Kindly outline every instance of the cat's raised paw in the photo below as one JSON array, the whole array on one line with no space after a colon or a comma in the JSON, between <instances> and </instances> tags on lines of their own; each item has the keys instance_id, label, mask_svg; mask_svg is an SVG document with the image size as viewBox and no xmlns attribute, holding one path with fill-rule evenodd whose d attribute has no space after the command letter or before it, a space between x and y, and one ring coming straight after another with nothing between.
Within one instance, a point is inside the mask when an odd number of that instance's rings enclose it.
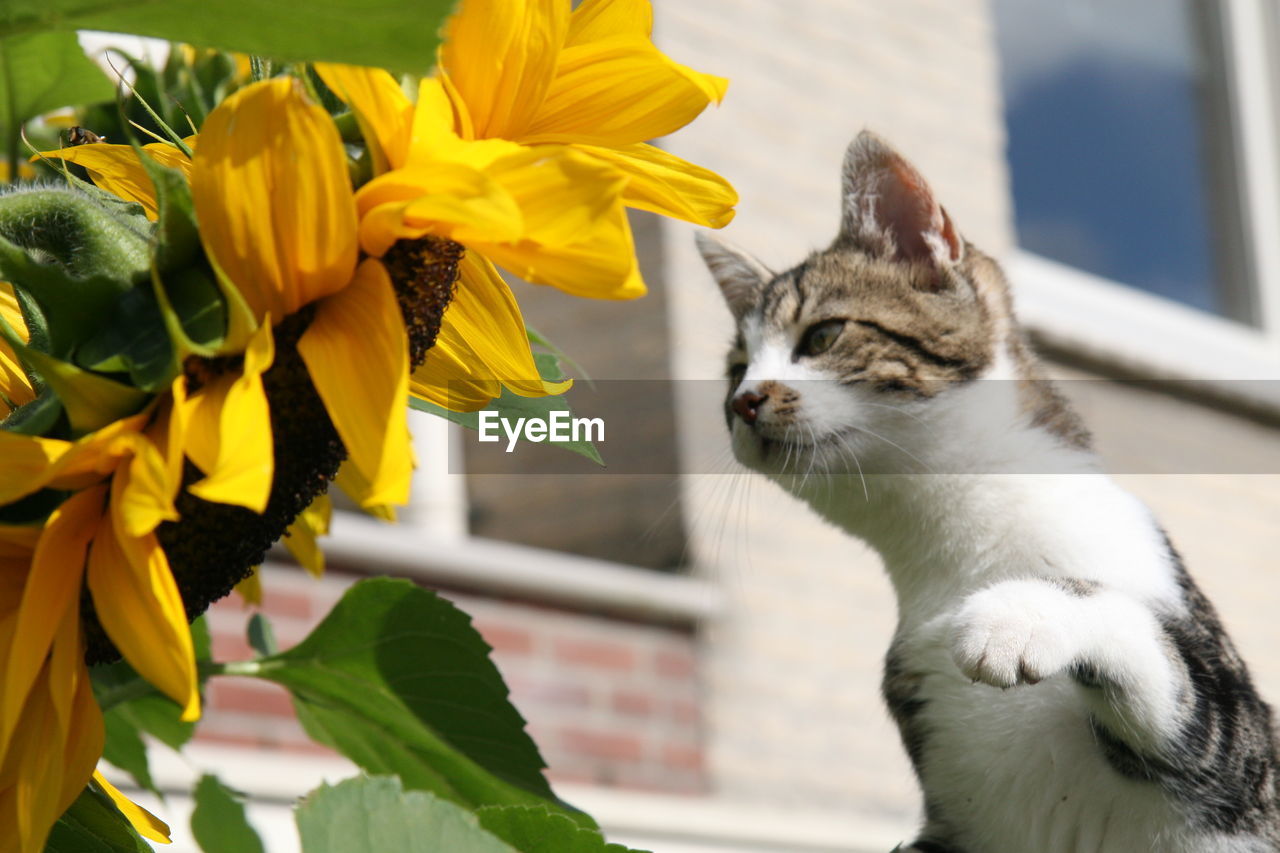
<instances>
[{"instance_id":1,"label":"cat's raised paw","mask_svg":"<svg viewBox=\"0 0 1280 853\"><path fill-rule=\"evenodd\" d=\"M953 659L961 671L973 681L1003 688L1036 683L1065 670L1073 661L1081 645L1076 617L1079 603L1070 593L1048 582L1033 580L1006 581L969 596L952 618L950 640Z\"/></svg>"}]
</instances>

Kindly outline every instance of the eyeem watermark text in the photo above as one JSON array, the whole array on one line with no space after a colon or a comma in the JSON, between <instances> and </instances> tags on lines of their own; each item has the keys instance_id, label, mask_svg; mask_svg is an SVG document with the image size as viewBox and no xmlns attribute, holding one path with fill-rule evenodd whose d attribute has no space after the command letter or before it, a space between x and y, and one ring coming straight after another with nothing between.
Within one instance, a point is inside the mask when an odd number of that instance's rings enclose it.
<instances>
[{"instance_id":1,"label":"eyeem watermark text","mask_svg":"<svg viewBox=\"0 0 1280 853\"><path fill-rule=\"evenodd\" d=\"M504 452L511 453L521 438L534 443L579 441L603 442L605 437L603 418L572 417L568 411L553 411L548 418L533 417L512 419L492 411L479 412L478 440L482 442L499 442L504 433L508 442Z\"/></svg>"}]
</instances>

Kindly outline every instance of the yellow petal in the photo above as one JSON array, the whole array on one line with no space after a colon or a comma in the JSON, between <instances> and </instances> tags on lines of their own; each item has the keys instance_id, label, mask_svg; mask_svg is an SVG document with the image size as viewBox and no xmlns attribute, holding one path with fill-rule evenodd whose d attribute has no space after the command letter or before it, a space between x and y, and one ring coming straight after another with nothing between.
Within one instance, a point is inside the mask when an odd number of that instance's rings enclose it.
<instances>
[{"instance_id":1,"label":"yellow petal","mask_svg":"<svg viewBox=\"0 0 1280 853\"><path fill-rule=\"evenodd\" d=\"M181 487L184 453L188 422L193 408L186 395L187 379L181 373L171 384L169 397L163 402L153 423L148 427L146 434L164 461L165 473L170 501L176 496Z\"/></svg>"},{"instance_id":2,"label":"yellow petal","mask_svg":"<svg viewBox=\"0 0 1280 853\"><path fill-rule=\"evenodd\" d=\"M597 298L627 299L643 295L645 289L637 268L633 238L621 196L626 180L621 173L588 157L561 148L541 146L495 161L485 171L515 199L523 218L522 238L514 242L473 239L466 243L496 263L530 282L553 285L571 294Z\"/></svg>"},{"instance_id":3,"label":"yellow petal","mask_svg":"<svg viewBox=\"0 0 1280 853\"><path fill-rule=\"evenodd\" d=\"M191 412L187 440L188 456L207 476L189 487L191 493L205 500L242 506L259 513L265 509L270 493L274 469L274 459L269 407L261 377L274 360L274 343L269 318L253 335L245 352L244 368L239 376L230 374L219 377L191 397L199 402Z\"/></svg>"},{"instance_id":4,"label":"yellow petal","mask_svg":"<svg viewBox=\"0 0 1280 853\"><path fill-rule=\"evenodd\" d=\"M0 338L0 417L6 415L9 411L34 399L35 393L25 372L12 347ZM0 282L0 315L24 340L28 339L25 323L11 285L5 282Z\"/></svg>"},{"instance_id":5,"label":"yellow petal","mask_svg":"<svg viewBox=\"0 0 1280 853\"><path fill-rule=\"evenodd\" d=\"M479 239L513 240L519 238L523 225L520 211L511 195L493 179L473 167L458 163L436 162L427 167L396 170L374 179L361 189L357 197L361 217L360 242L366 252L379 257L398 239L413 239L429 234L453 238L461 241Z\"/></svg>"},{"instance_id":6,"label":"yellow petal","mask_svg":"<svg viewBox=\"0 0 1280 853\"><path fill-rule=\"evenodd\" d=\"M74 607L64 613L51 659L47 668L48 686L58 727L57 743L62 749L59 763L62 776L55 814L61 814L82 791L103 751L105 730L102 713L94 697L88 670L84 662L84 646L82 642L79 607ZM42 782L53 788L55 780L51 778Z\"/></svg>"},{"instance_id":7,"label":"yellow petal","mask_svg":"<svg viewBox=\"0 0 1280 853\"><path fill-rule=\"evenodd\" d=\"M649 0L584 0L574 10L571 16L566 46L573 46L620 35L650 36L653 22L652 9Z\"/></svg>"},{"instance_id":8,"label":"yellow petal","mask_svg":"<svg viewBox=\"0 0 1280 853\"><path fill-rule=\"evenodd\" d=\"M385 521L392 522L396 520L395 508L391 505L373 503L368 500L372 494L372 485L348 459L341 465L333 482L367 514Z\"/></svg>"},{"instance_id":9,"label":"yellow petal","mask_svg":"<svg viewBox=\"0 0 1280 853\"><path fill-rule=\"evenodd\" d=\"M327 494L321 494L298 516L289 528L283 541L285 546L299 563L314 577L321 577L324 572L324 554L317 541L319 537L328 534L332 511L332 502Z\"/></svg>"},{"instance_id":10,"label":"yellow petal","mask_svg":"<svg viewBox=\"0 0 1280 853\"><path fill-rule=\"evenodd\" d=\"M489 369L490 375L520 396L543 396L562 393L572 382L545 383L540 376L533 358L525 325L515 298L490 262L475 252L465 254L460 266L461 282L454 299L446 310L445 316Z\"/></svg>"},{"instance_id":11,"label":"yellow petal","mask_svg":"<svg viewBox=\"0 0 1280 853\"><path fill-rule=\"evenodd\" d=\"M233 589L241 596L245 606L258 606L262 604L263 594L261 580L261 566L254 566L250 575L238 582Z\"/></svg>"},{"instance_id":12,"label":"yellow petal","mask_svg":"<svg viewBox=\"0 0 1280 853\"><path fill-rule=\"evenodd\" d=\"M522 147L518 142L500 138L472 139L464 137L456 129L459 116L456 103L452 102L447 91L447 77L427 77L420 80L417 103L414 108L411 139L406 166L413 168L428 168L442 160L460 163L482 169L496 159L519 152Z\"/></svg>"},{"instance_id":13,"label":"yellow petal","mask_svg":"<svg viewBox=\"0 0 1280 853\"><path fill-rule=\"evenodd\" d=\"M562 246L549 246L528 240L515 243L476 243L476 247L496 263L529 282L548 284L572 295L609 300L632 300L645 294L645 285L635 255L635 245L622 201L601 216L573 242Z\"/></svg>"},{"instance_id":14,"label":"yellow petal","mask_svg":"<svg viewBox=\"0 0 1280 853\"><path fill-rule=\"evenodd\" d=\"M21 713L54 642L57 631L67 610L78 606L87 548L102 515L106 487L94 487L71 496L53 511L38 542L17 615L15 635L23 639L11 645L3 675L3 689L0 696L0 756L6 751Z\"/></svg>"},{"instance_id":15,"label":"yellow petal","mask_svg":"<svg viewBox=\"0 0 1280 853\"><path fill-rule=\"evenodd\" d=\"M173 503L174 491L171 486L166 460L153 444L144 436L136 434L134 454L127 464L127 472L117 472L117 477L124 477L128 487L122 489L117 510L123 517L126 531L129 535L140 536L153 531L161 522L177 520L179 515Z\"/></svg>"},{"instance_id":16,"label":"yellow petal","mask_svg":"<svg viewBox=\"0 0 1280 853\"><path fill-rule=\"evenodd\" d=\"M95 184L123 199L141 204L148 218L155 220L159 214L153 185L135 150L130 145L94 143L40 153L43 157L61 159L83 166ZM177 146L158 142L142 146L144 151L162 165L177 169L189 177L192 162ZM188 147L196 148L196 137L192 136L184 140Z\"/></svg>"},{"instance_id":17,"label":"yellow petal","mask_svg":"<svg viewBox=\"0 0 1280 853\"><path fill-rule=\"evenodd\" d=\"M102 756L105 738L105 728L102 712L93 693L91 680L83 663L83 645L77 645L78 664L81 670L76 686L71 713L71 724L67 730L62 763L64 771L61 790L56 811L58 816L70 806L88 783L95 765Z\"/></svg>"},{"instance_id":18,"label":"yellow petal","mask_svg":"<svg viewBox=\"0 0 1280 853\"><path fill-rule=\"evenodd\" d=\"M427 352L425 363L415 369L410 379L410 393L419 398L451 411L466 412L477 411L484 408L501 393L501 387L491 371L451 320L450 311L446 311L435 345Z\"/></svg>"},{"instance_id":19,"label":"yellow petal","mask_svg":"<svg viewBox=\"0 0 1280 853\"><path fill-rule=\"evenodd\" d=\"M112 421L136 412L143 408L149 399L148 395L135 387L112 380L103 375L84 370L70 363L61 361L35 348L15 347L32 370L42 376L61 401L69 420L73 435L80 436L99 429Z\"/></svg>"},{"instance_id":20,"label":"yellow petal","mask_svg":"<svg viewBox=\"0 0 1280 853\"><path fill-rule=\"evenodd\" d=\"M44 527L40 524L20 525L0 524L0 560L9 560L30 559Z\"/></svg>"},{"instance_id":21,"label":"yellow petal","mask_svg":"<svg viewBox=\"0 0 1280 853\"><path fill-rule=\"evenodd\" d=\"M151 416L149 409L135 415L115 421L85 436L69 446L45 474L44 484L56 488L72 490L82 488L98 481L117 468L120 462L134 452L134 441L139 431L146 425Z\"/></svg>"},{"instance_id":22,"label":"yellow petal","mask_svg":"<svg viewBox=\"0 0 1280 853\"><path fill-rule=\"evenodd\" d=\"M407 421L408 341L403 319L387 272L376 259L363 262L350 286L321 303L312 322L298 343L298 350L355 468L371 483L371 493L364 502L371 504L407 503L412 467Z\"/></svg>"},{"instance_id":23,"label":"yellow petal","mask_svg":"<svg viewBox=\"0 0 1280 853\"><path fill-rule=\"evenodd\" d=\"M114 470L121 460L133 452L134 436L150 416L146 411L114 422L72 443L57 439L52 439L0 430L0 458L5 461L0 467L0 506L45 487L73 490L93 484Z\"/></svg>"},{"instance_id":24,"label":"yellow petal","mask_svg":"<svg viewBox=\"0 0 1280 853\"><path fill-rule=\"evenodd\" d=\"M468 111L476 137L518 138L531 121L551 82L560 48L568 31L569 3L555 0L465 0L451 19L439 57L454 89Z\"/></svg>"},{"instance_id":25,"label":"yellow petal","mask_svg":"<svg viewBox=\"0 0 1280 853\"><path fill-rule=\"evenodd\" d=\"M42 488L48 480L48 473L54 463L70 449L71 442L26 435L0 429L0 458L5 462L0 467L0 504L6 504Z\"/></svg>"},{"instance_id":26,"label":"yellow petal","mask_svg":"<svg viewBox=\"0 0 1280 853\"><path fill-rule=\"evenodd\" d=\"M626 205L712 228L721 228L733 219L738 196L732 186L719 175L651 145L641 143L614 149L594 146L574 146L576 150L601 160L629 177L622 195Z\"/></svg>"},{"instance_id":27,"label":"yellow petal","mask_svg":"<svg viewBox=\"0 0 1280 853\"><path fill-rule=\"evenodd\" d=\"M87 582L98 618L110 639L139 674L182 708L181 718L188 721L199 718L200 706L193 646L184 607L166 556L153 534L133 538L125 532L123 521L113 507L100 521L88 558ZM119 490L113 482L113 502Z\"/></svg>"},{"instance_id":28,"label":"yellow petal","mask_svg":"<svg viewBox=\"0 0 1280 853\"><path fill-rule=\"evenodd\" d=\"M236 286L259 319L266 314L282 318L310 302L342 289L349 280L356 262L356 223L345 150L335 127L326 112L308 101L296 80L284 76L249 85L225 99L206 119L192 167L191 186L203 243L215 264Z\"/></svg>"},{"instance_id":29,"label":"yellow petal","mask_svg":"<svg viewBox=\"0 0 1280 853\"><path fill-rule=\"evenodd\" d=\"M78 689L81 683L89 678L84 659L79 607L67 607L62 613L52 646L48 669L48 687L62 738L66 739L77 722L73 707ZM89 762L90 768L96 762L98 755L94 755Z\"/></svg>"},{"instance_id":30,"label":"yellow petal","mask_svg":"<svg viewBox=\"0 0 1280 853\"><path fill-rule=\"evenodd\" d=\"M58 804L64 773L62 762L64 750L45 676L32 692L19 725L23 737L14 740L11 756L5 758L13 760L15 778L13 786L17 812L16 833L19 849L27 853L35 853L43 848L44 839L59 813Z\"/></svg>"},{"instance_id":31,"label":"yellow petal","mask_svg":"<svg viewBox=\"0 0 1280 853\"><path fill-rule=\"evenodd\" d=\"M381 174L389 168L398 168L404 165L407 155L414 108L394 78L385 70L365 67L325 63L317 63L313 66L326 85L351 107L374 160L374 174Z\"/></svg>"},{"instance_id":32,"label":"yellow petal","mask_svg":"<svg viewBox=\"0 0 1280 853\"><path fill-rule=\"evenodd\" d=\"M168 825L123 794L102 775L99 771L95 770L92 777L95 782L143 837L162 843L171 843L170 832Z\"/></svg>"},{"instance_id":33,"label":"yellow petal","mask_svg":"<svg viewBox=\"0 0 1280 853\"><path fill-rule=\"evenodd\" d=\"M698 72L670 60L644 36L620 35L567 47L561 52L557 74L535 119L519 139L526 143L547 142L578 143L615 146L634 144L671 133L696 118L710 103L722 100L728 80Z\"/></svg>"}]
</instances>

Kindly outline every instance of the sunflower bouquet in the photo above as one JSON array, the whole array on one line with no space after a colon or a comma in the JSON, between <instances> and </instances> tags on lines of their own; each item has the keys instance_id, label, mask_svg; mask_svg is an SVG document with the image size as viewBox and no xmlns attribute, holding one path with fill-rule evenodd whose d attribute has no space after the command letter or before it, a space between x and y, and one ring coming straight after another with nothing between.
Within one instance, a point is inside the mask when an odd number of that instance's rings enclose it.
<instances>
[{"instance_id":1,"label":"sunflower bouquet","mask_svg":"<svg viewBox=\"0 0 1280 853\"><path fill-rule=\"evenodd\" d=\"M477 634L449 603L403 582L369 581L356 586L306 641L283 654L266 645L254 661L214 662L192 621L237 585L251 597L256 568L281 535L309 569L321 567L315 536L327 527L331 481L363 509L385 515L408 499L413 464L406 410L477 411L507 393L527 397L564 394L570 382L540 374L516 298L499 271L584 298L631 299L644 294L626 211L633 207L716 228L732 218L736 195L722 178L646 143L682 127L725 93L726 81L677 64L652 45L649 0L468 0L446 18L444 4L413 10L427 60L411 75L372 67L368 43L351 48L316 23L315 44L269 20L247 35L183 0L149 18L124 5L60 2L9 12L0 46L9 56L66 50L75 36L56 27L81 25L174 38L212 31L224 47L286 53L286 64L185 49L162 75L135 61L132 91L186 81L181 133L156 110L173 112L161 93L114 107L116 117L144 109L155 139L77 132L20 160L13 142L25 119L10 88L9 186L0 200L0 853L149 849L143 839L167 841L166 825L122 795L95 769L108 746L103 714L134 701L186 731L200 715L202 683L225 673L269 679L290 689L307 732L380 776L317 792L298 812L304 850L329 850L325 815L354 797L386 821L461 822L447 850L606 850L590 819L555 799L541 775L541 763ZM396 651L434 638L454 651L427 696L400 688L424 657ZM332 23L372 4L333 0L316 14ZM444 711L458 706L491 721L486 732ZM55 179L20 181L32 162ZM63 80L91 74L72 56ZM376 661L342 650L378 648Z\"/></svg>"}]
</instances>

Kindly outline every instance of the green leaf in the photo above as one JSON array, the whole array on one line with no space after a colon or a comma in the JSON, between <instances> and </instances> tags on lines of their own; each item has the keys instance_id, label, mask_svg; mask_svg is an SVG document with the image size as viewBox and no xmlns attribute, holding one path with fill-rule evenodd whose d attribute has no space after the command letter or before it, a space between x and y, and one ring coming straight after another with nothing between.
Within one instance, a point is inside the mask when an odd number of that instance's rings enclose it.
<instances>
[{"instance_id":1,"label":"green leaf","mask_svg":"<svg viewBox=\"0 0 1280 853\"><path fill-rule=\"evenodd\" d=\"M22 35L0 24L0 31L7 36L0 39L0 134L4 135L6 160L11 162L17 159L19 129L30 119L60 107L109 100L114 97L114 89L106 76L83 52L73 32L32 31Z\"/></svg>"},{"instance_id":2,"label":"green leaf","mask_svg":"<svg viewBox=\"0 0 1280 853\"><path fill-rule=\"evenodd\" d=\"M235 794L223 785L215 776L206 774L199 780L194 793L195 807L191 817L191 826L194 837L204 853L263 853L264 848L259 837L246 818L242 796Z\"/></svg>"},{"instance_id":3,"label":"green leaf","mask_svg":"<svg viewBox=\"0 0 1280 853\"><path fill-rule=\"evenodd\" d=\"M273 628L267 618L260 612L255 612L249 620L247 627L247 637L250 645L260 656L267 656L275 654L279 651Z\"/></svg>"},{"instance_id":4,"label":"green leaf","mask_svg":"<svg viewBox=\"0 0 1280 853\"><path fill-rule=\"evenodd\" d=\"M371 773L398 775L407 787L426 790L464 805L547 805L561 809L542 773L544 763L489 656L490 648L471 625L469 617L442 598L407 581L378 578L356 583L307 639L293 649L260 661L260 675L291 690L300 721L313 738L338 750Z\"/></svg>"},{"instance_id":5,"label":"green leaf","mask_svg":"<svg viewBox=\"0 0 1280 853\"><path fill-rule=\"evenodd\" d=\"M541 807L503 806L482 808L475 811L482 827L523 853L649 853L620 845L607 843L598 831L583 827L562 815Z\"/></svg>"},{"instance_id":6,"label":"green leaf","mask_svg":"<svg viewBox=\"0 0 1280 853\"><path fill-rule=\"evenodd\" d=\"M557 359L567 365L577 373L581 380L591 384L590 377L580 363L568 356L564 351L534 328L526 326L526 335L532 344L545 349Z\"/></svg>"},{"instance_id":7,"label":"green leaf","mask_svg":"<svg viewBox=\"0 0 1280 853\"><path fill-rule=\"evenodd\" d=\"M180 750L194 734L195 723L181 721L181 708L173 701L151 689L129 664L123 660L110 665L93 667L90 672L95 694L107 718L116 717L139 732L146 732L175 750ZM191 628L197 663L210 661L211 637L206 621L203 616L192 623ZM121 702L116 699L121 696L127 697Z\"/></svg>"},{"instance_id":8,"label":"green leaf","mask_svg":"<svg viewBox=\"0 0 1280 853\"><path fill-rule=\"evenodd\" d=\"M572 411L564 394L542 397L524 397L514 394L504 387L501 395L481 411L498 413L502 419L514 421L520 418L532 418L549 420L553 412L563 412L572 417ZM454 412L410 395L410 406L414 409L439 416L472 430L478 430L480 412ZM592 441L547 441L546 443L581 455L603 466L604 461ZM564 378L556 356L548 353L534 353L534 360L543 379L557 381Z\"/></svg>"},{"instance_id":9,"label":"green leaf","mask_svg":"<svg viewBox=\"0 0 1280 853\"><path fill-rule=\"evenodd\" d=\"M141 737L138 725L123 712L124 706L118 706L104 713L105 739L102 758L129 774L139 786L159 795L159 791L155 785L150 772L146 746Z\"/></svg>"},{"instance_id":10,"label":"green leaf","mask_svg":"<svg viewBox=\"0 0 1280 853\"><path fill-rule=\"evenodd\" d=\"M153 848L137 834L127 820L107 797L91 787L87 787L55 824L45 847L45 853L153 853Z\"/></svg>"},{"instance_id":11,"label":"green leaf","mask_svg":"<svg viewBox=\"0 0 1280 853\"><path fill-rule=\"evenodd\" d=\"M162 3L129 0L9 0L0 6L0 31L15 35L56 30L88 29L132 33L293 61L321 60L391 68L395 71L422 74L431 71L442 22L455 3L451 0L312 0L302 14L291 0L166 0Z\"/></svg>"},{"instance_id":12,"label":"green leaf","mask_svg":"<svg viewBox=\"0 0 1280 853\"><path fill-rule=\"evenodd\" d=\"M325 785L309 794L295 812L303 853L351 853L358 850L376 853L514 853L519 852L481 828L474 815L455 805L425 792L402 789L400 781L393 777L360 777L332 786Z\"/></svg>"}]
</instances>

